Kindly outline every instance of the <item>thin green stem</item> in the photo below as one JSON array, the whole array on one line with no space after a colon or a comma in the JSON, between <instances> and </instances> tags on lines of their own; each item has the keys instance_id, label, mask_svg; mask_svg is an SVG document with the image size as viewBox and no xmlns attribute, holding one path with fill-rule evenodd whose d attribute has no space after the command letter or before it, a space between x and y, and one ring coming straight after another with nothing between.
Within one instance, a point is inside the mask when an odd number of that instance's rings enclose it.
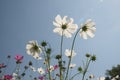
<instances>
[{"instance_id":1,"label":"thin green stem","mask_svg":"<svg viewBox=\"0 0 120 80\"><path fill-rule=\"evenodd\" d=\"M60 69L60 80L62 80L62 53L63 41L63 32L65 31L62 31L61 42L60 49L61 61L60 66L61 64Z\"/></svg>"},{"instance_id":2,"label":"thin green stem","mask_svg":"<svg viewBox=\"0 0 120 80\"><path fill-rule=\"evenodd\" d=\"M5 72L6 73L7 70L10 62L10 58L8 58L8 60L6 64L6 66L2 73L3 76Z\"/></svg>"},{"instance_id":3,"label":"thin green stem","mask_svg":"<svg viewBox=\"0 0 120 80\"><path fill-rule=\"evenodd\" d=\"M85 69L83 73L82 80L84 80L86 73L90 64L91 59L87 61L89 62L86 63L86 65Z\"/></svg>"},{"instance_id":4,"label":"thin green stem","mask_svg":"<svg viewBox=\"0 0 120 80\"><path fill-rule=\"evenodd\" d=\"M81 28L79 28L76 33L73 40L71 50L71 55L69 56L72 56L72 54L75 42L77 35ZM65 80L67 80L69 71L69 66L71 62L71 58L73 57L70 57L69 60L67 68L67 72L66 75Z\"/></svg>"},{"instance_id":5,"label":"thin green stem","mask_svg":"<svg viewBox=\"0 0 120 80\"><path fill-rule=\"evenodd\" d=\"M48 55L47 58L48 56L48 69L50 69L50 60L49 62L50 59ZM50 70L48 70L49 76L49 80L51 80L51 77Z\"/></svg>"},{"instance_id":6,"label":"thin green stem","mask_svg":"<svg viewBox=\"0 0 120 80\"><path fill-rule=\"evenodd\" d=\"M65 31L62 31L61 41L60 50L61 60L62 62L62 53L63 41L63 32Z\"/></svg>"},{"instance_id":7,"label":"thin green stem","mask_svg":"<svg viewBox=\"0 0 120 80\"><path fill-rule=\"evenodd\" d=\"M48 66L48 70L49 80L51 80L50 68L50 54L46 53L47 57L48 61L48 65L46 66ZM45 51L46 52L46 47L44 47Z\"/></svg>"},{"instance_id":8,"label":"thin green stem","mask_svg":"<svg viewBox=\"0 0 120 80\"><path fill-rule=\"evenodd\" d=\"M75 74L71 77L71 79L69 80L73 80L73 78L79 74L81 73L79 72Z\"/></svg>"}]
</instances>

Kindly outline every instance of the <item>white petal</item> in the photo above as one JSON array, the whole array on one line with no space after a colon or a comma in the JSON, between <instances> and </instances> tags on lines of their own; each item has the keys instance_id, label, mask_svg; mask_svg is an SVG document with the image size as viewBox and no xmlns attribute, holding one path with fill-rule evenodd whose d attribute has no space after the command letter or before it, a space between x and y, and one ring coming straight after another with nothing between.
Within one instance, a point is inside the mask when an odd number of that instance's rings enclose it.
<instances>
[{"instance_id":1,"label":"white petal","mask_svg":"<svg viewBox=\"0 0 120 80\"><path fill-rule=\"evenodd\" d=\"M29 67L35 72L36 70L36 68L32 66Z\"/></svg>"},{"instance_id":2,"label":"white petal","mask_svg":"<svg viewBox=\"0 0 120 80\"><path fill-rule=\"evenodd\" d=\"M73 64L71 63L69 67L72 68L73 68L77 65L75 64Z\"/></svg>"},{"instance_id":3,"label":"white petal","mask_svg":"<svg viewBox=\"0 0 120 80\"><path fill-rule=\"evenodd\" d=\"M30 51L31 50L27 50L26 52L28 55L32 55Z\"/></svg>"},{"instance_id":4,"label":"white petal","mask_svg":"<svg viewBox=\"0 0 120 80\"><path fill-rule=\"evenodd\" d=\"M63 35L64 35L68 38L72 37L71 33L66 30L65 29Z\"/></svg>"},{"instance_id":5,"label":"white petal","mask_svg":"<svg viewBox=\"0 0 120 80\"><path fill-rule=\"evenodd\" d=\"M26 47L26 49L29 49L33 47L33 45L29 44L27 44Z\"/></svg>"},{"instance_id":6,"label":"white petal","mask_svg":"<svg viewBox=\"0 0 120 80\"><path fill-rule=\"evenodd\" d=\"M89 29L94 33L96 30L96 28L94 27L90 28L87 29Z\"/></svg>"},{"instance_id":7,"label":"white petal","mask_svg":"<svg viewBox=\"0 0 120 80\"><path fill-rule=\"evenodd\" d=\"M90 31L92 30L87 30L86 32L89 37L93 38L95 35Z\"/></svg>"},{"instance_id":8,"label":"white petal","mask_svg":"<svg viewBox=\"0 0 120 80\"><path fill-rule=\"evenodd\" d=\"M56 28L52 31L56 33L58 33L61 37L62 35L62 29L60 28Z\"/></svg>"},{"instance_id":9,"label":"white petal","mask_svg":"<svg viewBox=\"0 0 120 80\"><path fill-rule=\"evenodd\" d=\"M92 22L92 19L87 19L85 23L86 24L88 24Z\"/></svg>"},{"instance_id":10,"label":"white petal","mask_svg":"<svg viewBox=\"0 0 120 80\"><path fill-rule=\"evenodd\" d=\"M33 57L38 60L43 59L39 56L40 55L36 53Z\"/></svg>"},{"instance_id":11,"label":"white petal","mask_svg":"<svg viewBox=\"0 0 120 80\"><path fill-rule=\"evenodd\" d=\"M60 15L57 15L55 19L57 23L62 25L62 20Z\"/></svg>"},{"instance_id":12,"label":"white petal","mask_svg":"<svg viewBox=\"0 0 120 80\"><path fill-rule=\"evenodd\" d=\"M43 57L39 57L35 59L40 60L43 59L41 58Z\"/></svg>"},{"instance_id":13,"label":"white petal","mask_svg":"<svg viewBox=\"0 0 120 80\"><path fill-rule=\"evenodd\" d=\"M68 25L74 24L72 23L74 22L73 18L70 18L68 22L67 21Z\"/></svg>"},{"instance_id":14,"label":"white petal","mask_svg":"<svg viewBox=\"0 0 120 80\"><path fill-rule=\"evenodd\" d=\"M72 18L70 18L70 22L68 22L72 24L74 21L74 19Z\"/></svg>"},{"instance_id":15,"label":"white petal","mask_svg":"<svg viewBox=\"0 0 120 80\"><path fill-rule=\"evenodd\" d=\"M83 30L80 34L80 35L83 39L87 39L87 35Z\"/></svg>"},{"instance_id":16,"label":"white petal","mask_svg":"<svg viewBox=\"0 0 120 80\"><path fill-rule=\"evenodd\" d=\"M68 58L70 56L74 57L76 54L73 49L72 54L71 56L71 50L66 49L65 52L65 54Z\"/></svg>"},{"instance_id":17,"label":"white petal","mask_svg":"<svg viewBox=\"0 0 120 80\"><path fill-rule=\"evenodd\" d=\"M67 56L71 56L70 55L69 53L70 53L68 49L65 50L65 55Z\"/></svg>"},{"instance_id":18,"label":"white petal","mask_svg":"<svg viewBox=\"0 0 120 80\"><path fill-rule=\"evenodd\" d=\"M33 41L30 41L27 43L32 45L37 43L37 41L31 40Z\"/></svg>"},{"instance_id":19,"label":"white petal","mask_svg":"<svg viewBox=\"0 0 120 80\"><path fill-rule=\"evenodd\" d=\"M42 50L39 46L39 53L42 53Z\"/></svg>"},{"instance_id":20,"label":"white petal","mask_svg":"<svg viewBox=\"0 0 120 80\"><path fill-rule=\"evenodd\" d=\"M96 24L92 21L90 22L87 24L85 24L89 27L94 27L95 25Z\"/></svg>"},{"instance_id":21,"label":"white petal","mask_svg":"<svg viewBox=\"0 0 120 80\"><path fill-rule=\"evenodd\" d=\"M61 27L61 25L56 23L56 22L53 21L53 25L57 27Z\"/></svg>"},{"instance_id":22,"label":"white petal","mask_svg":"<svg viewBox=\"0 0 120 80\"><path fill-rule=\"evenodd\" d=\"M61 28L56 28L52 31L56 33L57 33L61 31Z\"/></svg>"},{"instance_id":23,"label":"white petal","mask_svg":"<svg viewBox=\"0 0 120 80\"><path fill-rule=\"evenodd\" d=\"M66 24L68 22L66 20L67 16L64 16L62 22L62 24Z\"/></svg>"},{"instance_id":24,"label":"white petal","mask_svg":"<svg viewBox=\"0 0 120 80\"><path fill-rule=\"evenodd\" d=\"M76 31L78 27L78 25L77 24L73 24L69 26L67 30L71 33L77 32Z\"/></svg>"},{"instance_id":25,"label":"white petal","mask_svg":"<svg viewBox=\"0 0 120 80\"><path fill-rule=\"evenodd\" d=\"M37 71L41 74L44 74L45 72L43 68L41 66L40 69L39 67Z\"/></svg>"}]
</instances>

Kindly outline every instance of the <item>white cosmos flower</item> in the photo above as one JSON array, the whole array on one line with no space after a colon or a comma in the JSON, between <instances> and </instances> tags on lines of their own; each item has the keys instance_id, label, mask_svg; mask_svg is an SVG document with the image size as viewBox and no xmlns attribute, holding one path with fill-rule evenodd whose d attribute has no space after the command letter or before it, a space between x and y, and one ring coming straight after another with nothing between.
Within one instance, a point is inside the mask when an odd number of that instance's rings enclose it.
<instances>
[{"instance_id":1,"label":"white cosmos flower","mask_svg":"<svg viewBox=\"0 0 120 80\"><path fill-rule=\"evenodd\" d=\"M105 77L100 77L96 80L105 80Z\"/></svg>"},{"instance_id":2,"label":"white cosmos flower","mask_svg":"<svg viewBox=\"0 0 120 80\"><path fill-rule=\"evenodd\" d=\"M39 68L38 69L37 71L41 74L41 75L45 73L44 69L41 67Z\"/></svg>"},{"instance_id":3,"label":"white cosmos flower","mask_svg":"<svg viewBox=\"0 0 120 80\"><path fill-rule=\"evenodd\" d=\"M83 39L88 39L88 37L93 38L95 36L94 33L96 31L95 24L91 19L89 19L84 23L86 24L81 24L80 35Z\"/></svg>"},{"instance_id":4,"label":"white cosmos flower","mask_svg":"<svg viewBox=\"0 0 120 80\"><path fill-rule=\"evenodd\" d=\"M74 57L76 54L73 49L72 52L72 56L71 54L71 50L66 49L65 51L65 55L68 57Z\"/></svg>"},{"instance_id":5,"label":"white cosmos flower","mask_svg":"<svg viewBox=\"0 0 120 80\"><path fill-rule=\"evenodd\" d=\"M16 77L19 75L17 73L12 73L14 74L11 76Z\"/></svg>"},{"instance_id":6,"label":"white cosmos flower","mask_svg":"<svg viewBox=\"0 0 120 80\"><path fill-rule=\"evenodd\" d=\"M38 60L41 60L43 58L38 55L40 54L35 54L33 57Z\"/></svg>"},{"instance_id":7,"label":"white cosmos flower","mask_svg":"<svg viewBox=\"0 0 120 80\"><path fill-rule=\"evenodd\" d=\"M51 73L54 69L54 67L53 66L49 66L51 67L47 69L48 72L48 69Z\"/></svg>"},{"instance_id":8,"label":"white cosmos flower","mask_svg":"<svg viewBox=\"0 0 120 80\"><path fill-rule=\"evenodd\" d=\"M34 72L36 72L36 68L32 66L30 66L31 70Z\"/></svg>"},{"instance_id":9,"label":"white cosmos flower","mask_svg":"<svg viewBox=\"0 0 120 80\"><path fill-rule=\"evenodd\" d=\"M117 75L110 80L119 80L119 75Z\"/></svg>"},{"instance_id":10,"label":"white cosmos flower","mask_svg":"<svg viewBox=\"0 0 120 80\"><path fill-rule=\"evenodd\" d=\"M119 74L118 76L117 74L115 78L118 78L116 79L120 78Z\"/></svg>"},{"instance_id":11,"label":"white cosmos flower","mask_svg":"<svg viewBox=\"0 0 120 80\"><path fill-rule=\"evenodd\" d=\"M111 80L117 80L117 79L113 77Z\"/></svg>"},{"instance_id":12,"label":"white cosmos flower","mask_svg":"<svg viewBox=\"0 0 120 80\"><path fill-rule=\"evenodd\" d=\"M92 74L88 77L91 79L95 78L96 77Z\"/></svg>"},{"instance_id":13,"label":"white cosmos flower","mask_svg":"<svg viewBox=\"0 0 120 80\"><path fill-rule=\"evenodd\" d=\"M37 41L32 40L34 41L29 41L26 46L27 54L33 56L34 58L38 58L40 53L42 52L42 50L38 44Z\"/></svg>"},{"instance_id":14,"label":"white cosmos flower","mask_svg":"<svg viewBox=\"0 0 120 80\"><path fill-rule=\"evenodd\" d=\"M67 16L65 16L64 15L63 20L60 15L58 15L55 17L55 21L53 21L53 25L57 27L52 31L56 33L57 33L62 36L63 35L68 38L72 37L72 33L73 35L74 31L75 33L78 27L77 24L73 24L74 20L72 18L68 19L67 20Z\"/></svg>"},{"instance_id":15,"label":"white cosmos flower","mask_svg":"<svg viewBox=\"0 0 120 80\"><path fill-rule=\"evenodd\" d=\"M77 64L72 64L72 62L69 66L70 68L74 68L76 65Z\"/></svg>"}]
</instances>

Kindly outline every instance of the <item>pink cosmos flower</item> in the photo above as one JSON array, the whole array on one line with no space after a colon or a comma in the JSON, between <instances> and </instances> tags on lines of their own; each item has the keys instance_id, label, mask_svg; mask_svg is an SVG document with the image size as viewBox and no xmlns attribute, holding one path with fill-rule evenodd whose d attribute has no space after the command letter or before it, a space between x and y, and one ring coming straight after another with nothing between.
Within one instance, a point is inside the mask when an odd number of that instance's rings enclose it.
<instances>
[{"instance_id":1,"label":"pink cosmos flower","mask_svg":"<svg viewBox=\"0 0 120 80\"><path fill-rule=\"evenodd\" d=\"M44 80L45 77L44 76L40 76L39 78L38 76L39 80Z\"/></svg>"},{"instance_id":2,"label":"pink cosmos flower","mask_svg":"<svg viewBox=\"0 0 120 80\"><path fill-rule=\"evenodd\" d=\"M17 63L21 63L23 59L23 56L19 55L17 55L15 56L16 62Z\"/></svg>"},{"instance_id":3,"label":"pink cosmos flower","mask_svg":"<svg viewBox=\"0 0 120 80\"><path fill-rule=\"evenodd\" d=\"M54 70L58 69L59 66L58 65L54 65Z\"/></svg>"},{"instance_id":4,"label":"pink cosmos flower","mask_svg":"<svg viewBox=\"0 0 120 80\"><path fill-rule=\"evenodd\" d=\"M5 66L3 62L1 65L0 63L0 69L3 68L7 67L6 66L6 64Z\"/></svg>"},{"instance_id":5,"label":"pink cosmos flower","mask_svg":"<svg viewBox=\"0 0 120 80\"><path fill-rule=\"evenodd\" d=\"M4 79L7 80L12 80L12 75L4 75Z\"/></svg>"}]
</instances>

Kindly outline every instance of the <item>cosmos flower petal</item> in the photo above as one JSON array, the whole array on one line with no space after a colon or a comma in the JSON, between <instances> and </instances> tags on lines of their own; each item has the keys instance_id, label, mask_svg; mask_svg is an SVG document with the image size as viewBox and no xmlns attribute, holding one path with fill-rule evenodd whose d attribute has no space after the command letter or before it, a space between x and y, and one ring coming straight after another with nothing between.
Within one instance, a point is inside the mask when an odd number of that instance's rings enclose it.
<instances>
[{"instance_id":1,"label":"cosmos flower petal","mask_svg":"<svg viewBox=\"0 0 120 80\"><path fill-rule=\"evenodd\" d=\"M32 48L32 45L30 44L29 43L26 47L26 49L28 49Z\"/></svg>"},{"instance_id":2,"label":"cosmos flower petal","mask_svg":"<svg viewBox=\"0 0 120 80\"><path fill-rule=\"evenodd\" d=\"M84 31L81 33L81 37L83 37L83 39L87 39L87 35Z\"/></svg>"},{"instance_id":3,"label":"cosmos flower petal","mask_svg":"<svg viewBox=\"0 0 120 80\"><path fill-rule=\"evenodd\" d=\"M38 60L41 60L43 58L38 55L40 54L35 53L35 55L33 57Z\"/></svg>"},{"instance_id":4,"label":"cosmos flower petal","mask_svg":"<svg viewBox=\"0 0 120 80\"><path fill-rule=\"evenodd\" d=\"M72 33L76 32L77 28L78 30L78 25L76 24L71 24L69 28L66 30Z\"/></svg>"},{"instance_id":5,"label":"cosmos flower petal","mask_svg":"<svg viewBox=\"0 0 120 80\"><path fill-rule=\"evenodd\" d=\"M77 64L72 64L72 62L69 66L70 68L74 68L76 65Z\"/></svg>"},{"instance_id":6,"label":"cosmos flower petal","mask_svg":"<svg viewBox=\"0 0 120 80\"><path fill-rule=\"evenodd\" d=\"M64 31L64 34L62 35L64 35L68 38L72 37L71 33L67 32L69 31Z\"/></svg>"},{"instance_id":7,"label":"cosmos flower petal","mask_svg":"<svg viewBox=\"0 0 120 80\"><path fill-rule=\"evenodd\" d=\"M88 24L92 22L92 19L87 19L85 23L86 24Z\"/></svg>"},{"instance_id":8,"label":"cosmos flower petal","mask_svg":"<svg viewBox=\"0 0 120 80\"><path fill-rule=\"evenodd\" d=\"M86 30L87 35L92 38L95 36L91 31L92 30L88 30L87 32Z\"/></svg>"},{"instance_id":9,"label":"cosmos flower petal","mask_svg":"<svg viewBox=\"0 0 120 80\"><path fill-rule=\"evenodd\" d=\"M67 16L64 16L62 22L62 24L66 24L67 22L66 18L67 20Z\"/></svg>"},{"instance_id":10,"label":"cosmos flower petal","mask_svg":"<svg viewBox=\"0 0 120 80\"><path fill-rule=\"evenodd\" d=\"M57 15L55 19L57 23L62 25L62 19L60 15Z\"/></svg>"},{"instance_id":11,"label":"cosmos flower petal","mask_svg":"<svg viewBox=\"0 0 120 80\"><path fill-rule=\"evenodd\" d=\"M31 55L31 52L28 50L25 52L29 55Z\"/></svg>"},{"instance_id":12,"label":"cosmos flower petal","mask_svg":"<svg viewBox=\"0 0 120 80\"><path fill-rule=\"evenodd\" d=\"M45 72L43 68L41 67L36 70L42 75L43 74L45 74Z\"/></svg>"},{"instance_id":13,"label":"cosmos flower petal","mask_svg":"<svg viewBox=\"0 0 120 80\"><path fill-rule=\"evenodd\" d=\"M53 21L53 25L57 27L60 27L61 25Z\"/></svg>"},{"instance_id":14,"label":"cosmos flower petal","mask_svg":"<svg viewBox=\"0 0 120 80\"><path fill-rule=\"evenodd\" d=\"M53 31L53 32L57 33L62 30L61 29L61 28L55 28Z\"/></svg>"},{"instance_id":15,"label":"cosmos flower petal","mask_svg":"<svg viewBox=\"0 0 120 80\"><path fill-rule=\"evenodd\" d=\"M95 23L93 22L89 22L89 24L85 25L89 27L87 28L91 27L94 27L95 25Z\"/></svg>"},{"instance_id":16,"label":"cosmos flower petal","mask_svg":"<svg viewBox=\"0 0 120 80\"><path fill-rule=\"evenodd\" d=\"M97 28L93 27L88 29L92 30L90 31L94 33L96 30L96 29Z\"/></svg>"},{"instance_id":17,"label":"cosmos flower petal","mask_svg":"<svg viewBox=\"0 0 120 80\"><path fill-rule=\"evenodd\" d=\"M74 21L73 18L70 18L69 24L70 23L71 25Z\"/></svg>"},{"instance_id":18,"label":"cosmos flower petal","mask_svg":"<svg viewBox=\"0 0 120 80\"><path fill-rule=\"evenodd\" d=\"M36 68L32 66L30 66L30 69L34 72L36 72Z\"/></svg>"},{"instance_id":19,"label":"cosmos flower petal","mask_svg":"<svg viewBox=\"0 0 120 80\"><path fill-rule=\"evenodd\" d=\"M73 57L77 54L75 53L73 49L72 51L72 56L71 54L71 50L67 49L65 50L65 54L67 57L71 57L69 56Z\"/></svg>"}]
</instances>

